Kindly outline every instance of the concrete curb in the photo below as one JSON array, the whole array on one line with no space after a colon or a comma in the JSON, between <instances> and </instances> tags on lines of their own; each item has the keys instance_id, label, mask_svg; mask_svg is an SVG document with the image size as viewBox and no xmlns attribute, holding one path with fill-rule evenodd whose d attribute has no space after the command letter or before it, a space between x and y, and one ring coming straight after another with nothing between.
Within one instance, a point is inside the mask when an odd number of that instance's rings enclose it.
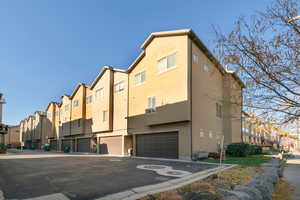
<instances>
[{"instance_id":1,"label":"concrete curb","mask_svg":"<svg viewBox=\"0 0 300 200\"><path fill-rule=\"evenodd\" d=\"M209 169L199 172L180 178L174 179L161 183L145 186L135 188L125 191L113 194L98 198L95 200L134 200L153 194L170 190L175 189L194 182L201 180L219 172L220 172L236 166L238 165L229 165L231 166L226 166L221 168L219 167L211 169Z\"/></svg>"},{"instance_id":2,"label":"concrete curb","mask_svg":"<svg viewBox=\"0 0 300 200\"><path fill-rule=\"evenodd\" d=\"M0 200L5 200L4 194L2 190L0 188Z\"/></svg>"},{"instance_id":3,"label":"concrete curb","mask_svg":"<svg viewBox=\"0 0 300 200\"><path fill-rule=\"evenodd\" d=\"M131 156L130 158L138 159L151 160L162 161L177 162L187 163L202 164L215 165L219 165L219 163L212 163L199 161L185 160L173 159L161 158L145 157L141 157ZM222 166L230 166L233 164L223 164L222 162Z\"/></svg>"}]
</instances>

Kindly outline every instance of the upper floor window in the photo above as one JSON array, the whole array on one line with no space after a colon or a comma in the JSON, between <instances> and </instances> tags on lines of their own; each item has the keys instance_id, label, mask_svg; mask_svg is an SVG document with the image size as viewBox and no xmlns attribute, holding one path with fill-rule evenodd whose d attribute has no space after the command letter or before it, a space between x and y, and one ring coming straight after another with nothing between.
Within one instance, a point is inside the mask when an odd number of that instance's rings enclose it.
<instances>
[{"instance_id":1,"label":"upper floor window","mask_svg":"<svg viewBox=\"0 0 300 200\"><path fill-rule=\"evenodd\" d=\"M145 81L146 77L146 72L144 71L137 73L134 78L134 85L139 85L143 83Z\"/></svg>"},{"instance_id":2,"label":"upper floor window","mask_svg":"<svg viewBox=\"0 0 300 200\"><path fill-rule=\"evenodd\" d=\"M119 92L124 90L124 81L122 81L120 82L116 84L115 83L114 90L115 92Z\"/></svg>"},{"instance_id":3,"label":"upper floor window","mask_svg":"<svg viewBox=\"0 0 300 200\"><path fill-rule=\"evenodd\" d=\"M101 89L97 89L95 93L96 100L97 99L102 98L104 95L104 88L99 88Z\"/></svg>"},{"instance_id":4,"label":"upper floor window","mask_svg":"<svg viewBox=\"0 0 300 200\"><path fill-rule=\"evenodd\" d=\"M92 102L92 96L88 96L87 98L86 96L86 104L91 104Z\"/></svg>"},{"instance_id":5,"label":"upper floor window","mask_svg":"<svg viewBox=\"0 0 300 200\"><path fill-rule=\"evenodd\" d=\"M216 117L221 118L222 118L222 105L218 103L216 103Z\"/></svg>"},{"instance_id":6,"label":"upper floor window","mask_svg":"<svg viewBox=\"0 0 300 200\"><path fill-rule=\"evenodd\" d=\"M154 97L148 97L148 109L151 109L155 111L156 107L156 98Z\"/></svg>"},{"instance_id":7,"label":"upper floor window","mask_svg":"<svg viewBox=\"0 0 300 200\"><path fill-rule=\"evenodd\" d=\"M51 118L52 114L51 116L51 113L47 113L47 117L50 118Z\"/></svg>"},{"instance_id":8,"label":"upper floor window","mask_svg":"<svg viewBox=\"0 0 300 200\"><path fill-rule=\"evenodd\" d=\"M162 58L159 60L158 61L158 73L162 73L163 72L168 71L168 70L176 67L176 53L174 53L170 55Z\"/></svg>"},{"instance_id":9,"label":"upper floor window","mask_svg":"<svg viewBox=\"0 0 300 200\"><path fill-rule=\"evenodd\" d=\"M66 112L69 111L70 107L69 109L69 104L65 105L64 109Z\"/></svg>"},{"instance_id":10,"label":"upper floor window","mask_svg":"<svg viewBox=\"0 0 300 200\"><path fill-rule=\"evenodd\" d=\"M107 111L103 111L102 116L103 122L107 121Z\"/></svg>"},{"instance_id":11,"label":"upper floor window","mask_svg":"<svg viewBox=\"0 0 300 200\"><path fill-rule=\"evenodd\" d=\"M73 103L73 106L74 108L79 106L79 100L75 100Z\"/></svg>"}]
</instances>

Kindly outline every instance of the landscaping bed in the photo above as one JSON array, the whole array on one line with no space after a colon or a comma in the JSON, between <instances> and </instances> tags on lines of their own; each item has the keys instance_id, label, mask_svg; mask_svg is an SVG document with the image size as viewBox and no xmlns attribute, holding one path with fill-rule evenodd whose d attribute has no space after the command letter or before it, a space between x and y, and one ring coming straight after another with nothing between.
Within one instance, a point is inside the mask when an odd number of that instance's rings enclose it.
<instances>
[{"instance_id":1,"label":"landscaping bed","mask_svg":"<svg viewBox=\"0 0 300 200\"><path fill-rule=\"evenodd\" d=\"M272 194L282 172L283 162L278 159L273 159L269 158L267 163L262 164L262 167L256 167L259 164L255 163L256 166L237 166L222 172L219 174L215 174L203 180L195 182L186 186L152 195L149 195L139 200L192 200L196 199L205 200L249 200L253 199L258 200L268 200L272 199Z\"/></svg>"},{"instance_id":2,"label":"landscaping bed","mask_svg":"<svg viewBox=\"0 0 300 200\"><path fill-rule=\"evenodd\" d=\"M224 197L219 191L220 189L229 190L233 188L237 185L242 185L249 181L255 173L263 173L263 170L257 167L236 166L228 170L221 172L219 176L215 175L209 177L203 180L199 181L193 183L180 188L165 192L153 195L150 195L141 199L142 200L174 200L172 199L179 200L197 199L214 200L220 200Z\"/></svg>"}]
</instances>

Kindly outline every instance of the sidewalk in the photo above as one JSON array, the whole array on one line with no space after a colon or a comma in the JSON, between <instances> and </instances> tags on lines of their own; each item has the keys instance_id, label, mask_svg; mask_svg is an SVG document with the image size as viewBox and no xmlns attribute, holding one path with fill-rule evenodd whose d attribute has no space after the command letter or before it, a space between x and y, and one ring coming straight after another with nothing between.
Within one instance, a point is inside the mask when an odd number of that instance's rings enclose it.
<instances>
[{"instance_id":1,"label":"sidewalk","mask_svg":"<svg viewBox=\"0 0 300 200\"><path fill-rule=\"evenodd\" d=\"M293 196L293 200L300 200L300 153L298 152L299 153L294 153L295 157L296 158L289 159L287 160L287 164L284 170L284 178L288 180L295 188L295 193Z\"/></svg>"}]
</instances>

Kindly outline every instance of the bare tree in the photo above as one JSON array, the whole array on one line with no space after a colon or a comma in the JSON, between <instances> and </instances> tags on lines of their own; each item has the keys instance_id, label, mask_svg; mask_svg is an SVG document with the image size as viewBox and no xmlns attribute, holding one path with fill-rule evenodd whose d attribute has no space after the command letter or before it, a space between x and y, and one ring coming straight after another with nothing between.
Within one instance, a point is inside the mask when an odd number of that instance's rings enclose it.
<instances>
[{"instance_id":1,"label":"bare tree","mask_svg":"<svg viewBox=\"0 0 300 200\"><path fill-rule=\"evenodd\" d=\"M246 85L244 97L244 104L248 110L259 109L261 114L268 114L275 120L282 122L290 122L300 117L300 22L297 18L299 7L299 2L295 0L276 0L263 12L259 12L249 18L241 17L236 21L234 29L229 34L224 34L220 31L216 29L217 41L216 52L223 64L228 66L236 71Z\"/></svg>"}]
</instances>

